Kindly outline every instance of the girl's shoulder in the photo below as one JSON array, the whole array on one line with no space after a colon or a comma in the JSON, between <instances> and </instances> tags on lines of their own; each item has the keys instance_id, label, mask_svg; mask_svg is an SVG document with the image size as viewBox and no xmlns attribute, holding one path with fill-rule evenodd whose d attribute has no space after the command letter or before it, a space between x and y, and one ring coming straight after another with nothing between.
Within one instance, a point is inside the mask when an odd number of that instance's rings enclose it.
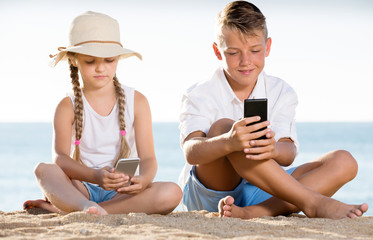
<instances>
[{"instance_id":1,"label":"girl's shoulder","mask_svg":"<svg viewBox=\"0 0 373 240\"><path fill-rule=\"evenodd\" d=\"M57 109L59 109L72 110L73 112L73 99L69 96L64 97L62 100L61 100L57 106Z\"/></svg>"},{"instance_id":2,"label":"girl's shoulder","mask_svg":"<svg viewBox=\"0 0 373 240\"><path fill-rule=\"evenodd\" d=\"M145 95L140 92L136 90L134 92L134 99L135 105L140 106L149 105L148 101Z\"/></svg>"},{"instance_id":3,"label":"girl's shoulder","mask_svg":"<svg viewBox=\"0 0 373 240\"><path fill-rule=\"evenodd\" d=\"M55 120L64 119L73 121L74 119L74 110L73 103L70 97L68 96L66 97L64 97L59 103L56 108L55 115Z\"/></svg>"}]
</instances>

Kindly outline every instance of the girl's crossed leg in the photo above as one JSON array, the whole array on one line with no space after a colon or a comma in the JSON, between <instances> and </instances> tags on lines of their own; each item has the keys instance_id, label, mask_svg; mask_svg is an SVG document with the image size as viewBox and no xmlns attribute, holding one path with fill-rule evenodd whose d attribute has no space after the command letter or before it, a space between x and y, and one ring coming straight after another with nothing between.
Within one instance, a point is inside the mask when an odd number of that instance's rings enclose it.
<instances>
[{"instance_id":1,"label":"girl's crossed leg","mask_svg":"<svg viewBox=\"0 0 373 240\"><path fill-rule=\"evenodd\" d=\"M46 200L29 200L24 203L24 208L38 207L53 212L64 214L75 211L85 211L93 214L102 215L118 213L141 212L149 214L156 213L163 214L167 214L173 211L179 203L182 196L181 190L175 183L167 182L161 182L153 183L146 189L142 192L135 195L117 194L110 200L98 204L89 200L89 194L87 189L82 182L75 180L70 180L62 170L62 169L55 164L40 163L35 170L36 176L46 198Z\"/></svg>"}]
</instances>

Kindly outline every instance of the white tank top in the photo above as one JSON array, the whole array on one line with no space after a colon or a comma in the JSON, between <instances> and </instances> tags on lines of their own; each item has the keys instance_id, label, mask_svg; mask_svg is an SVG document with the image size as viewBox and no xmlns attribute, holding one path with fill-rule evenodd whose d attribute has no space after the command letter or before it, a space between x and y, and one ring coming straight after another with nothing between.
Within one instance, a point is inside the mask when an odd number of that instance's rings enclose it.
<instances>
[{"instance_id":1,"label":"white tank top","mask_svg":"<svg viewBox=\"0 0 373 240\"><path fill-rule=\"evenodd\" d=\"M119 123L119 111L117 102L108 116L104 116L100 115L90 106L83 93L82 92L83 106L83 127L82 136L80 140L80 145L81 159L83 163L92 168L102 168L106 166L113 167L114 162L120 147L120 136L121 138ZM123 85L122 86L125 93L125 113L126 137L131 150L130 157L137 157L137 153L133 126L134 118L134 89ZM74 124L72 133L71 150L71 157L75 147L75 122ZM74 95L70 94L71 100L75 109Z\"/></svg>"}]
</instances>

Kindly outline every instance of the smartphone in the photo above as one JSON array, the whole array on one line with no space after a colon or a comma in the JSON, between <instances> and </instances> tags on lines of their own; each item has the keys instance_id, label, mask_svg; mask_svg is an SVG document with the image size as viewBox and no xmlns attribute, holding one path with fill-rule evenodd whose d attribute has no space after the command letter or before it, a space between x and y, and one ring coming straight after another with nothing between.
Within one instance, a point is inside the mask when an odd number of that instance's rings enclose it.
<instances>
[{"instance_id":1,"label":"smartphone","mask_svg":"<svg viewBox=\"0 0 373 240\"><path fill-rule=\"evenodd\" d=\"M260 121L249 124L247 126L255 124L261 122L267 121L267 98L263 98L259 99L245 99L244 102L244 115L245 119L247 117L260 116ZM257 139L266 139L265 135L262 136ZM264 127L264 128L254 131L257 132L265 129L268 127Z\"/></svg>"},{"instance_id":2,"label":"smartphone","mask_svg":"<svg viewBox=\"0 0 373 240\"><path fill-rule=\"evenodd\" d=\"M130 178L133 177L136 172L137 168L139 164L140 159L138 157L134 157L132 158L125 158L119 159L115 167L115 171L117 172L121 172L129 176ZM127 186L131 184L129 180L128 182L129 183L124 186Z\"/></svg>"}]
</instances>

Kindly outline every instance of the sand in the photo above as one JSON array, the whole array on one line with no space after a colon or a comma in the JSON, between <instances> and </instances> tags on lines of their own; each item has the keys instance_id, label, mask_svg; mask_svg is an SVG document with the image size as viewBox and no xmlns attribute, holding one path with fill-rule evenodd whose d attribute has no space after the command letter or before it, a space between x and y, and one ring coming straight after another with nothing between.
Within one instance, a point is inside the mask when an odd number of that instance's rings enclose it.
<instances>
[{"instance_id":1,"label":"sand","mask_svg":"<svg viewBox=\"0 0 373 240\"><path fill-rule=\"evenodd\" d=\"M141 213L136 213L101 216L96 216L81 212L76 212L65 215L44 212L35 208L28 211L0 212L0 238L23 239L373 239L373 216L365 216L353 219L332 220L328 219L311 219L299 214L293 214L289 216L265 217L248 220L221 218L217 217L217 213L209 213L204 211L194 212L174 212L168 215L148 215Z\"/></svg>"}]
</instances>

